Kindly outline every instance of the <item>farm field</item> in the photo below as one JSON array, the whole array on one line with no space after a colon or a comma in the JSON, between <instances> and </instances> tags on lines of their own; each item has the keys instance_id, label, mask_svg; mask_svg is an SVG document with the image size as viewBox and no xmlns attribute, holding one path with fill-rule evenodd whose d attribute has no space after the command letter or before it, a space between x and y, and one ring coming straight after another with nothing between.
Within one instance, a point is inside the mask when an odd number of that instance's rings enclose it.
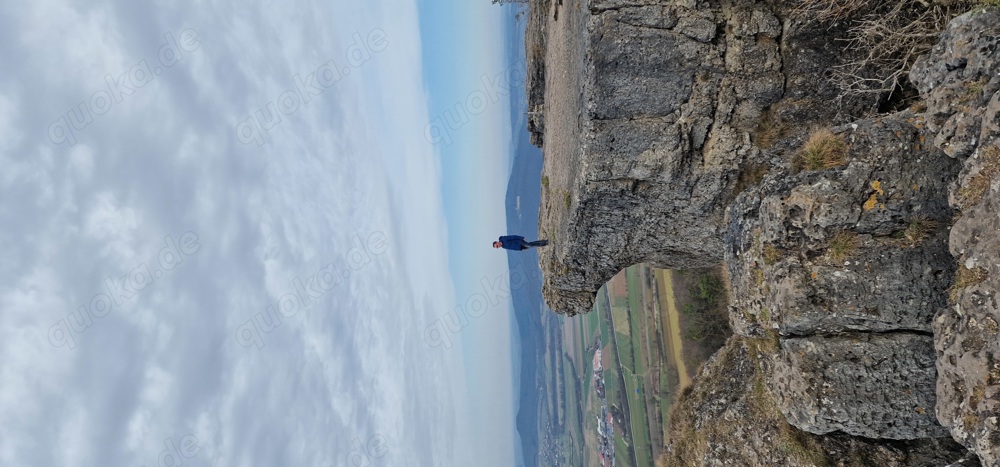
<instances>
[{"instance_id":1,"label":"farm field","mask_svg":"<svg viewBox=\"0 0 1000 467\"><path fill-rule=\"evenodd\" d=\"M545 368L553 385L566 393L546 398L546 408L558 424L560 436L555 439L564 452L560 465L602 466L602 458L610 465L637 465L653 465L665 443L665 431L670 406L675 394L689 384L694 371L714 350L705 323L694 315L724 301L721 279L715 270L667 271L641 264L626 268L599 290L592 312L569 318L560 317L559 348L546 351Z\"/></svg>"}]
</instances>

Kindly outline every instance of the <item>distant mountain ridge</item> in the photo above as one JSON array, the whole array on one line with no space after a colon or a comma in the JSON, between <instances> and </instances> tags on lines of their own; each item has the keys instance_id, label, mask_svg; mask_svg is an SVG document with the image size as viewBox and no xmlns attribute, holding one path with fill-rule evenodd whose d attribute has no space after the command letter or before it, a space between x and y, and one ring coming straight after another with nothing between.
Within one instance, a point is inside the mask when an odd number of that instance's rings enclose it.
<instances>
[{"instance_id":1,"label":"distant mountain ridge","mask_svg":"<svg viewBox=\"0 0 1000 467\"><path fill-rule=\"evenodd\" d=\"M536 367L543 349L541 330L542 309L546 307L541 298L541 273L535 252L507 252L511 277L528 277L521 287L512 286L511 298L520 346L512 351L520 354L513 366L520 376L513 378L521 384L515 389L519 402L516 417L516 429L520 440L523 465L533 467L538 465L539 440L538 435L539 416L537 411L540 393ZM507 234L518 234L530 239L536 239L541 185L542 158L540 149L531 145L526 120L527 102L523 81L510 82L510 113L511 135L514 148L511 171L505 198ZM514 67L524 63L524 27L513 18L517 6L509 6L511 13L507 29L508 65Z\"/></svg>"}]
</instances>

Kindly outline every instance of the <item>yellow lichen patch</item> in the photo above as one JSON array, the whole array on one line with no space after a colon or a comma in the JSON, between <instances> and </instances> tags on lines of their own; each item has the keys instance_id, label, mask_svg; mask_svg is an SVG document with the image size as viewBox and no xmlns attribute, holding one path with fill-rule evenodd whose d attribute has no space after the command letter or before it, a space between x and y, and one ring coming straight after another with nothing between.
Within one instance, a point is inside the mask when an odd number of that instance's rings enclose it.
<instances>
[{"instance_id":1,"label":"yellow lichen patch","mask_svg":"<svg viewBox=\"0 0 1000 467\"><path fill-rule=\"evenodd\" d=\"M918 184L914 184L912 187L912 188L914 191L918 191L919 190L919 186Z\"/></svg>"},{"instance_id":2,"label":"yellow lichen patch","mask_svg":"<svg viewBox=\"0 0 1000 467\"><path fill-rule=\"evenodd\" d=\"M874 209L878 204L878 196L884 196L884 191L881 187L881 183L879 180L871 181L871 188L874 192L863 205L863 210L868 211ZM884 208L884 204L880 205L880 207Z\"/></svg>"},{"instance_id":3,"label":"yellow lichen patch","mask_svg":"<svg viewBox=\"0 0 1000 467\"><path fill-rule=\"evenodd\" d=\"M874 192L868 200L864 203L863 208L865 211L868 211L873 210L877 203L877 196Z\"/></svg>"}]
</instances>

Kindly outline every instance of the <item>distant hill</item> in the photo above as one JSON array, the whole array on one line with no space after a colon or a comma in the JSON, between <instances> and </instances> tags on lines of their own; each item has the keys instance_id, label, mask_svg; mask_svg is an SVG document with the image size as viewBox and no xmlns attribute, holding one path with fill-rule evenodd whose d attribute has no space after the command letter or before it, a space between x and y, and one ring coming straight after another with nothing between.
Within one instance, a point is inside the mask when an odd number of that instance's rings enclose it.
<instances>
[{"instance_id":1,"label":"distant hill","mask_svg":"<svg viewBox=\"0 0 1000 467\"><path fill-rule=\"evenodd\" d=\"M521 443L524 466L538 466L539 439L538 434L539 415L537 411L540 392L538 388L537 365L542 351L541 320L541 311L544 306L541 297L541 273L536 252L508 252L508 262L512 277L528 277L523 286L512 290L513 310L521 345L515 351L521 354L513 367L520 373L519 402L516 418L516 426ZM521 81L510 84L510 119L514 149L513 161L505 199L507 227L507 233L522 235L529 239L536 239L541 187L540 178L542 163L541 151L531 144L526 121L527 100L524 91L524 76L520 76ZM524 26L516 24L512 12L508 32L508 63L517 66L524 66Z\"/></svg>"}]
</instances>

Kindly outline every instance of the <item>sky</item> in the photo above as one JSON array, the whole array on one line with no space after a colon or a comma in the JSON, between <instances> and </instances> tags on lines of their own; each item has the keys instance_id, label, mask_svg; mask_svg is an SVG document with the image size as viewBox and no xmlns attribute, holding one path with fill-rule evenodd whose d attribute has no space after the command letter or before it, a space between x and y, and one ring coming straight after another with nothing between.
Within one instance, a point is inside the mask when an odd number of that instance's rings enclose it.
<instances>
[{"instance_id":1,"label":"sky","mask_svg":"<svg viewBox=\"0 0 1000 467\"><path fill-rule=\"evenodd\" d=\"M509 298L502 290L507 256L488 247L504 227L503 194L510 167L510 134L503 79L502 10L485 1L188 1L164 2L42 0L0 4L0 224L0 383L0 466L64 466L513 465Z\"/></svg>"}]
</instances>

